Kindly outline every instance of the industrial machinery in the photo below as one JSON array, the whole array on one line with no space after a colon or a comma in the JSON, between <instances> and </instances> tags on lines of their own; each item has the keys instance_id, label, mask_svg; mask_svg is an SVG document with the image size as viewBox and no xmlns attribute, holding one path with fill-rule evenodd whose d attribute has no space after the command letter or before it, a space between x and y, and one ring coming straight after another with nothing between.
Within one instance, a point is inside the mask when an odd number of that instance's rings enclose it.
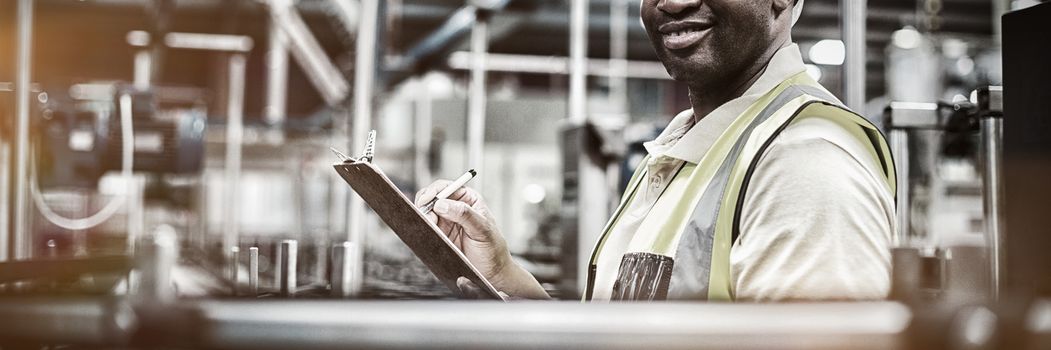
<instances>
[{"instance_id":1,"label":"industrial machinery","mask_svg":"<svg viewBox=\"0 0 1051 350\"><path fill-rule=\"evenodd\" d=\"M1047 45L1031 34L1045 28L1051 3L1004 16L1005 83L976 90L973 98L941 103L890 103L883 120L899 166L899 183L910 182L911 132L947 132L938 154L975 159L981 181L963 194L981 200L982 217L951 246L924 240L911 222L908 205L899 208L890 300L862 302L802 302L781 304L649 303L584 304L574 300L493 302L457 301L396 239L331 170L330 146L358 155L366 131L379 128L383 167L406 194L465 165L483 170L476 182L502 220L511 251L556 299L576 299L592 242L654 129L685 106L685 93L652 58L630 1L461 1L301 0L208 1L134 0L62 3L46 0L0 2L0 34L7 15L16 21L14 84L1 84L0 125L0 348L345 349L694 349L698 348L795 349L1051 349L1051 303L1048 292L1046 214L1048 147ZM829 36L828 24L843 21L843 67L813 66L830 74L822 83L846 94L848 104L859 111L869 85L882 85L884 77L865 72L885 64L866 59L865 45L888 42L905 17L889 2L866 18L866 9L878 1L807 0L814 19L792 34L806 45ZM81 71L53 70L66 56L48 40L52 23L32 23L34 6L119 13L121 19L100 35L119 49L106 51L112 61L90 67L113 79L71 78ZM950 17L948 7L977 8L976 4L928 0L915 14L922 27L986 28L990 18ZM338 33L319 30L317 18L333 19ZM900 185L899 204L918 194ZM588 47L605 45L610 52L589 55Z\"/></svg>"}]
</instances>

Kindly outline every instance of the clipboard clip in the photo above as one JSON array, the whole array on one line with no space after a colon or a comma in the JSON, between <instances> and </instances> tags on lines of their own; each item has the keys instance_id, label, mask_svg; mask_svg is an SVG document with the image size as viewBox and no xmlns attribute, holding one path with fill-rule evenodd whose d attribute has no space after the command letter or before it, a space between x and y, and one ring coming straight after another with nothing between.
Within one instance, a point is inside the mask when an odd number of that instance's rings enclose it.
<instances>
[{"instance_id":1,"label":"clipboard clip","mask_svg":"<svg viewBox=\"0 0 1051 350\"><path fill-rule=\"evenodd\" d=\"M371 130L368 135L368 139L361 156L357 158L350 157L344 154L333 147L329 148L343 163L366 162L371 163L374 158L375 150L376 130Z\"/></svg>"}]
</instances>

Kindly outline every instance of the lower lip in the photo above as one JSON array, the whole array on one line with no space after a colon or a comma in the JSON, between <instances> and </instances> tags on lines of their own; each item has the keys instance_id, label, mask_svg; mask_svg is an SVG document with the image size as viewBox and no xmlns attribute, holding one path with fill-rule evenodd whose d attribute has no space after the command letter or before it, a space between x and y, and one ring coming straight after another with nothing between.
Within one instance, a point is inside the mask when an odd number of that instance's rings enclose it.
<instances>
[{"instance_id":1,"label":"lower lip","mask_svg":"<svg viewBox=\"0 0 1051 350\"><path fill-rule=\"evenodd\" d=\"M671 35L667 34L663 35L663 46L669 49L674 50L687 48L692 46L699 42L704 36L708 29L698 31L694 31L686 34L678 35Z\"/></svg>"}]
</instances>

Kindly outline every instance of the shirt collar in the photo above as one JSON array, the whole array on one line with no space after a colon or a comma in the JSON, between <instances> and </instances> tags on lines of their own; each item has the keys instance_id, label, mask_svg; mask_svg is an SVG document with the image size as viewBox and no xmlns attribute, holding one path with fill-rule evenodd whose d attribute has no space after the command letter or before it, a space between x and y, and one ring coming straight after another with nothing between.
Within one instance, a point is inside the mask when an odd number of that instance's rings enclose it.
<instances>
[{"instance_id":1,"label":"shirt collar","mask_svg":"<svg viewBox=\"0 0 1051 350\"><path fill-rule=\"evenodd\" d=\"M692 123L693 111L689 109L679 113L657 139L645 145L651 156L655 156L652 151L659 149L667 156L684 160L693 163L699 163L714 143L737 117L744 112L762 96L790 77L804 71L805 67L798 46L794 43L777 50L766 69L755 83L747 89L743 95L725 103L700 120L676 141L670 139L677 130ZM667 144L667 148L658 146Z\"/></svg>"}]
</instances>

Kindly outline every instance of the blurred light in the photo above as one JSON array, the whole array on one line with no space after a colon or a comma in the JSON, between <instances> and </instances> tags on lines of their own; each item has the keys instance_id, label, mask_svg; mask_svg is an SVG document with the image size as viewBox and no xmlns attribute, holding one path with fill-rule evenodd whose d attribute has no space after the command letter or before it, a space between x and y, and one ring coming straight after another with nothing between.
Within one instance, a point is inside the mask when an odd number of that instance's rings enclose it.
<instances>
[{"instance_id":1,"label":"blurred light","mask_svg":"<svg viewBox=\"0 0 1051 350\"><path fill-rule=\"evenodd\" d=\"M892 33L892 43L896 46L903 49L915 49L919 46L923 38L921 33L911 26L907 26Z\"/></svg>"},{"instance_id":2,"label":"blurred light","mask_svg":"<svg viewBox=\"0 0 1051 350\"><path fill-rule=\"evenodd\" d=\"M958 95L953 96L952 101L954 103L964 102L968 102L968 98L965 96L961 94L956 94Z\"/></svg>"},{"instance_id":3,"label":"blurred light","mask_svg":"<svg viewBox=\"0 0 1051 350\"><path fill-rule=\"evenodd\" d=\"M975 66L975 62L970 58L965 56L960 58L956 61L955 67L960 75L965 76L971 74L974 70Z\"/></svg>"},{"instance_id":4,"label":"blurred light","mask_svg":"<svg viewBox=\"0 0 1051 350\"><path fill-rule=\"evenodd\" d=\"M821 68L819 66L812 64L806 64L805 67L806 67L806 71L809 76L816 81L820 81L822 74Z\"/></svg>"},{"instance_id":5,"label":"blurred light","mask_svg":"<svg viewBox=\"0 0 1051 350\"><path fill-rule=\"evenodd\" d=\"M826 39L818 42L812 46L809 52L809 57L811 61L817 64L828 65L842 65L845 59L845 47L843 42L839 40L832 40Z\"/></svg>"},{"instance_id":6,"label":"blurred light","mask_svg":"<svg viewBox=\"0 0 1051 350\"><path fill-rule=\"evenodd\" d=\"M959 58L965 56L969 48L968 43L962 40L954 38L949 38L942 41L942 52L945 57L954 59Z\"/></svg>"},{"instance_id":7,"label":"blurred light","mask_svg":"<svg viewBox=\"0 0 1051 350\"><path fill-rule=\"evenodd\" d=\"M522 190L522 195L525 200L529 203L533 204L537 204L542 203L546 196L546 191L542 185L536 184L530 184L525 186Z\"/></svg>"},{"instance_id":8,"label":"blurred light","mask_svg":"<svg viewBox=\"0 0 1051 350\"><path fill-rule=\"evenodd\" d=\"M962 337L968 347L989 345L995 331L997 320L997 316L991 311L984 307L979 307L966 314L961 326L963 332Z\"/></svg>"},{"instance_id":9,"label":"blurred light","mask_svg":"<svg viewBox=\"0 0 1051 350\"><path fill-rule=\"evenodd\" d=\"M132 31L127 34L126 40L129 45L139 47L143 47L148 45L150 41L150 34L144 31L136 30L137 31Z\"/></svg>"}]
</instances>

